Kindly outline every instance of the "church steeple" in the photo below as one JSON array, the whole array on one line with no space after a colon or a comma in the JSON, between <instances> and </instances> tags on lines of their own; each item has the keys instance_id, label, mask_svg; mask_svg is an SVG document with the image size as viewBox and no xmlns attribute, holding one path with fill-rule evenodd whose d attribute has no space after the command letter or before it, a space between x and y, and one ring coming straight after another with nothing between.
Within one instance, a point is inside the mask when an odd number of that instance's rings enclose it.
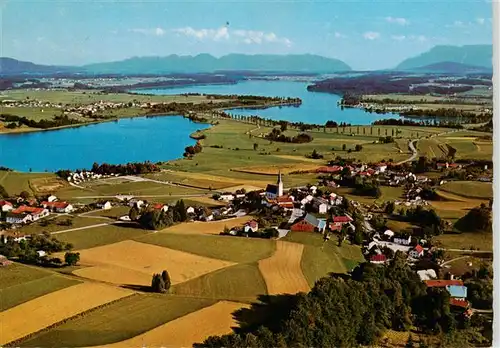
<instances>
[{"instance_id":1,"label":"church steeple","mask_svg":"<svg viewBox=\"0 0 500 348\"><path fill-rule=\"evenodd\" d=\"M278 192L277 196L279 197L283 196L283 184L281 172L279 169L277 184L278 188Z\"/></svg>"}]
</instances>

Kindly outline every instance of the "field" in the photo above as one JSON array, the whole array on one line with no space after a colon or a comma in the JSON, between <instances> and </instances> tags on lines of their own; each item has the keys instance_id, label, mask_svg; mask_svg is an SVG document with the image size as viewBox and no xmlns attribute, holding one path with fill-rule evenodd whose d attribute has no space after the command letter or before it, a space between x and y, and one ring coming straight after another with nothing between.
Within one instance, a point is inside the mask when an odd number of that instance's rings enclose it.
<instances>
[{"instance_id":1,"label":"field","mask_svg":"<svg viewBox=\"0 0 500 348\"><path fill-rule=\"evenodd\" d=\"M221 269L215 271L177 285L173 286L172 290L172 294L189 297L194 297L207 298L219 300L227 300L239 302L252 302L256 301L258 296L267 293L265 281L256 263L250 263L246 264L239 264Z\"/></svg>"},{"instance_id":2,"label":"field","mask_svg":"<svg viewBox=\"0 0 500 348\"><path fill-rule=\"evenodd\" d=\"M0 322L2 322L2 327L0 339L0 344L5 344L41 330L62 320L114 300L130 295L133 292L126 290L102 285L94 284L82 283L53 292L16 306L0 313Z\"/></svg>"},{"instance_id":3,"label":"field","mask_svg":"<svg viewBox=\"0 0 500 348\"><path fill-rule=\"evenodd\" d=\"M163 325L143 334L128 340L111 345L107 345L107 347L122 347L126 348L131 347L142 346L159 347L163 346L180 347L189 347L196 343L201 343L206 338L210 336L227 334L232 332L232 327L237 325L236 321L232 318L232 313L237 310L249 306L240 303L221 301L209 307L204 308Z\"/></svg>"},{"instance_id":4,"label":"field","mask_svg":"<svg viewBox=\"0 0 500 348\"><path fill-rule=\"evenodd\" d=\"M364 258L359 247L345 243L340 247L337 246L336 238L334 237L329 241L325 243L321 234L317 233L311 234L312 233L292 232L282 239L292 242L303 244L304 250L301 261L301 265L302 271L310 287L314 285L315 281L322 277L326 276L330 273L345 273L355 266L358 262L363 262Z\"/></svg>"},{"instance_id":5,"label":"field","mask_svg":"<svg viewBox=\"0 0 500 348\"><path fill-rule=\"evenodd\" d=\"M57 180L54 174L46 173L22 173L14 172L0 171L0 183L6 190L8 194L12 196L17 195L22 191L26 191L31 194L35 194L39 192L33 190L36 188L31 185L31 182L37 182L37 179L55 179Z\"/></svg>"},{"instance_id":6,"label":"field","mask_svg":"<svg viewBox=\"0 0 500 348\"><path fill-rule=\"evenodd\" d=\"M70 215L64 215L60 216L52 215L51 216L28 225L22 227L16 231L22 232L24 234L32 234L44 232L55 232L84 227L109 222L105 219L89 218L81 217ZM71 225L66 225L67 220L71 221ZM43 225L47 223L47 227Z\"/></svg>"},{"instance_id":7,"label":"field","mask_svg":"<svg viewBox=\"0 0 500 348\"><path fill-rule=\"evenodd\" d=\"M129 206L117 206L115 207L110 208L112 209L105 210L103 209L90 212L85 214L86 216L103 217L114 219L115 219L124 215L128 215L130 208Z\"/></svg>"},{"instance_id":8,"label":"field","mask_svg":"<svg viewBox=\"0 0 500 348\"><path fill-rule=\"evenodd\" d=\"M252 220L252 216L243 216L245 217L233 218L219 221L205 222L198 222L200 221L181 223L165 229L160 232L164 233L192 234L196 234L219 235L223 231L225 226L231 228L237 226L241 226L248 221Z\"/></svg>"},{"instance_id":9,"label":"field","mask_svg":"<svg viewBox=\"0 0 500 348\"><path fill-rule=\"evenodd\" d=\"M303 276L300 263L304 247L302 244L278 241L276 251L271 257L259 261L259 268L265 280L268 294L273 295L283 294L287 293L292 294L299 292L308 292L310 289L306 280Z\"/></svg>"},{"instance_id":10,"label":"field","mask_svg":"<svg viewBox=\"0 0 500 348\"><path fill-rule=\"evenodd\" d=\"M133 241L125 241L80 251L81 257L80 265L90 267L77 270L73 273L82 277L124 285L132 285L149 286L151 282L152 273L161 273L164 268L168 270L173 284L177 284L216 270L233 265L233 263L216 259L212 259L162 247Z\"/></svg>"},{"instance_id":11,"label":"field","mask_svg":"<svg viewBox=\"0 0 500 348\"><path fill-rule=\"evenodd\" d=\"M169 233L158 232L158 233L151 234L135 239L144 243L148 243L211 258L240 263L250 263L271 256L275 249L276 242L272 240L227 236L201 235L184 235Z\"/></svg>"},{"instance_id":12,"label":"field","mask_svg":"<svg viewBox=\"0 0 500 348\"><path fill-rule=\"evenodd\" d=\"M0 286L0 312L54 291L62 289L66 287L78 284L80 282L53 274L50 272L27 266L20 264L13 264L9 266L0 268L0 277L1 281Z\"/></svg>"},{"instance_id":13,"label":"field","mask_svg":"<svg viewBox=\"0 0 500 348\"><path fill-rule=\"evenodd\" d=\"M86 315L67 322L46 332L39 334L24 342L24 346L38 346L87 347L108 344L125 340L139 335L185 315L211 305L215 302L204 299L186 298L175 296L149 294L145 295L135 294L110 305L96 310Z\"/></svg>"},{"instance_id":14,"label":"field","mask_svg":"<svg viewBox=\"0 0 500 348\"><path fill-rule=\"evenodd\" d=\"M438 236L434 237L436 241L440 243L441 247L448 249L461 249L468 250L472 247L476 249L478 248L482 251L493 251L493 237L492 233L484 232L465 232L463 233L448 233Z\"/></svg>"},{"instance_id":15,"label":"field","mask_svg":"<svg viewBox=\"0 0 500 348\"><path fill-rule=\"evenodd\" d=\"M74 248L78 250L83 249L92 248L98 246L115 243L129 239L135 238L152 233L149 231L141 229L136 226L130 227L126 224L118 224L116 225L108 225L80 230L61 233L55 235L58 240L73 244ZM100 221L96 221L95 223L100 223Z\"/></svg>"},{"instance_id":16,"label":"field","mask_svg":"<svg viewBox=\"0 0 500 348\"><path fill-rule=\"evenodd\" d=\"M460 196L465 197L481 199L488 199L493 197L493 187L492 183L473 181L450 181L439 187L439 191L444 191L451 194Z\"/></svg>"}]
</instances>

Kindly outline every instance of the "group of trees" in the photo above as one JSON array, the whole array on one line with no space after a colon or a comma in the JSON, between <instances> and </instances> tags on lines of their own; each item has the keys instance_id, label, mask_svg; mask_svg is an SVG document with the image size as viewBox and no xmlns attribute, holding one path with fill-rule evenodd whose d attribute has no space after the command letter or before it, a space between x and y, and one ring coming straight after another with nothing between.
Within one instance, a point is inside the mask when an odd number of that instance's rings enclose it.
<instances>
[{"instance_id":1,"label":"group of trees","mask_svg":"<svg viewBox=\"0 0 500 348\"><path fill-rule=\"evenodd\" d=\"M187 222L188 216L184 202L182 199L177 201L175 205L170 207L165 213L165 211L147 207L141 210L134 206L129 210L129 216L132 221L137 221L143 227L147 229L156 230L170 226L177 222Z\"/></svg>"},{"instance_id":2,"label":"group of trees","mask_svg":"<svg viewBox=\"0 0 500 348\"><path fill-rule=\"evenodd\" d=\"M428 116L442 118L452 118L456 122L459 120L471 122L471 121L478 122L488 122L492 117L492 113L484 112L479 114L472 112L459 109L451 108L440 108L438 109L417 109L408 111L404 111L399 114L402 116L419 117L423 116L428 117Z\"/></svg>"},{"instance_id":3,"label":"group of trees","mask_svg":"<svg viewBox=\"0 0 500 348\"><path fill-rule=\"evenodd\" d=\"M126 175L134 175L150 173L160 171L160 168L155 164L149 161L143 162L135 162L124 164L111 164L105 163L99 164L94 162L90 171L96 174L107 175L113 174ZM68 170L59 170L55 173L60 177L66 179L74 171ZM78 170L75 172L83 172L87 170L83 169L82 170Z\"/></svg>"},{"instance_id":4,"label":"group of trees","mask_svg":"<svg viewBox=\"0 0 500 348\"><path fill-rule=\"evenodd\" d=\"M289 295L284 299L278 298L269 300L267 304L258 304L258 310L262 314L268 311L268 315L257 316L258 320L243 325L233 334L209 337L204 342L194 345L199 348L226 347L349 347L374 345L387 329L407 331L413 326L429 334L441 332L447 334L456 332L467 325L465 317L451 312L447 290L429 290L406 262L406 256L399 251L388 265L359 264L349 275L335 275L318 280L312 290L306 294ZM467 341L473 339L467 336Z\"/></svg>"},{"instance_id":5,"label":"group of trees","mask_svg":"<svg viewBox=\"0 0 500 348\"><path fill-rule=\"evenodd\" d=\"M74 119L70 119L67 115L62 115L54 116L53 120L42 119L38 121L14 115L6 114L0 114L0 120L6 123L8 123L6 127L11 129L19 127L23 125L33 128L39 128L44 129L64 126L81 123L79 121Z\"/></svg>"},{"instance_id":6,"label":"group of trees","mask_svg":"<svg viewBox=\"0 0 500 348\"><path fill-rule=\"evenodd\" d=\"M430 126L434 127L453 128L461 129L463 126L456 122L450 121L440 120L436 118L432 119L425 119L421 120L407 119L402 118L396 119L390 118L392 119L385 119L379 120L372 122L372 125L381 125L402 126L406 126L423 127Z\"/></svg>"},{"instance_id":7,"label":"group of trees","mask_svg":"<svg viewBox=\"0 0 500 348\"><path fill-rule=\"evenodd\" d=\"M171 286L171 280L169 274L166 270L163 270L161 274L153 274L151 288L153 292L162 293L167 293Z\"/></svg>"},{"instance_id":8,"label":"group of trees","mask_svg":"<svg viewBox=\"0 0 500 348\"><path fill-rule=\"evenodd\" d=\"M486 204L482 203L481 205L472 209L463 217L456 222L455 227L460 230L469 232L470 231L487 231L492 232L491 206L487 206Z\"/></svg>"},{"instance_id":9,"label":"group of trees","mask_svg":"<svg viewBox=\"0 0 500 348\"><path fill-rule=\"evenodd\" d=\"M434 209L424 209L421 205L417 205L416 207L405 210L401 209L399 212L401 217L405 218L406 220L418 225L423 228L423 234L427 236L434 236L442 234L445 225L444 220L441 219Z\"/></svg>"},{"instance_id":10,"label":"group of trees","mask_svg":"<svg viewBox=\"0 0 500 348\"><path fill-rule=\"evenodd\" d=\"M200 153L202 150L202 146L200 142L198 140L194 146L187 146L183 155L185 157L191 157L195 155L196 153Z\"/></svg>"},{"instance_id":11,"label":"group of trees","mask_svg":"<svg viewBox=\"0 0 500 348\"><path fill-rule=\"evenodd\" d=\"M318 150L314 149L313 150L310 155L306 156L307 157L313 159L322 159L324 156L318 152L316 151Z\"/></svg>"},{"instance_id":12,"label":"group of trees","mask_svg":"<svg viewBox=\"0 0 500 348\"><path fill-rule=\"evenodd\" d=\"M75 265L79 260L79 253L69 252L74 246L70 243L62 242L46 233L41 233L43 234L34 235L27 239L16 242L13 237L0 236L0 254L8 258L13 258L25 263L41 265L42 266L59 266L63 265L63 261L58 258L52 258L48 255L52 253L66 251L65 258L65 263L68 265ZM38 251L43 251L47 254L43 256L39 255Z\"/></svg>"},{"instance_id":13,"label":"group of trees","mask_svg":"<svg viewBox=\"0 0 500 348\"><path fill-rule=\"evenodd\" d=\"M329 120L325 123L325 127L328 128L339 128L339 127L343 128L347 127L351 127L351 124L349 123L342 122L338 123L335 121Z\"/></svg>"},{"instance_id":14,"label":"group of trees","mask_svg":"<svg viewBox=\"0 0 500 348\"><path fill-rule=\"evenodd\" d=\"M312 141L313 139L311 135L305 133L301 133L297 135L292 137L282 134L281 130L276 128L272 128L274 129L264 137L272 141L286 142L289 143L307 143Z\"/></svg>"}]
</instances>

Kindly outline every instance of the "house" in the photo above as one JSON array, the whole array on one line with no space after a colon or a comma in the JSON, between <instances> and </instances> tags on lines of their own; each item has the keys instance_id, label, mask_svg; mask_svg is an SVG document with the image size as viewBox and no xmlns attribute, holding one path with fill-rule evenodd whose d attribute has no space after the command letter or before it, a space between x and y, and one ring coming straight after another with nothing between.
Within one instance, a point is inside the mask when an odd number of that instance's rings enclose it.
<instances>
[{"instance_id":1,"label":"house","mask_svg":"<svg viewBox=\"0 0 500 348\"><path fill-rule=\"evenodd\" d=\"M450 297L458 299L465 300L467 297L467 287L462 285L447 285L446 288L450 295Z\"/></svg>"},{"instance_id":2,"label":"house","mask_svg":"<svg viewBox=\"0 0 500 348\"><path fill-rule=\"evenodd\" d=\"M277 182L274 186L274 184L268 184L266 188L266 192L265 194L267 198L272 199L283 196L283 182L281 172L279 172Z\"/></svg>"},{"instance_id":3,"label":"house","mask_svg":"<svg viewBox=\"0 0 500 348\"><path fill-rule=\"evenodd\" d=\"M112 203L109 201L101 201L96 204L97 208L105 210L108 210L112 208ZM130 205L133 206L133 205L134 204Z\"/></svg>"},{"instance_id":4,"label":"house","mask_svg":"<svg viewBox=\"0 0 500 348\"><path fill-rule=\"evenodd\" d=\"M39 257L42 257L47 255L47 254L46 252L42 250L37 250L39 251L36 251Z\"/></svg>"},{"instance_id":5,"label":"house","mask_svg":"<svg viewBox=\"0 0 500 348\"><path fill-rule=\"evenodd\" d=\"M129 205L130 207L134 207L134 206L139 209L145 204L144 201L135 199L133 199L129 201Z\"/></svg>"},{"instance_id":6,"label":"house","mask_svg":"<svg viewBox=\"0 0 500 348\"><path fill-rule=\"evenodd\" d=\"M281 196L276 199L276 204L281 207L287 210L290 210L294 208L294 201L292 197L290 196Z\"/></svg>"},{"instance_id":7,"label":"house","mask_svg":"<svg viewBox=\"0 0 500 348\"><path fill-rule=\"evenodd\" d=\"M234 200L235 196L231 193L226 192L226 193L221 194L219 198L220 201L224 201L228 202Z\"/></svg>"},{"instance_id":8,"label":"house","mask_svg":"<svg viewBox=\"0 0 500 348\"><path fill-rule=\"evenodd\" d=\"M194 214L195 212L195 208L191 206L187 208L186 211L187 214Z\"/></svg>"},{"instance_id":9,"label":"house","mask_svg":"<svg viewBox=\"0 0 500 348\"><path fill-rule=\"evenodd\" d=\"M244 232L246 233L255 232L253 233L257 232L258 228L258 224L257 221L253 220L251 220L246 223L244 227Z\"/></svg>"},{"instance_id":10,"label":"house","mask_svg":"<svg viewBox=\"0 0 500 348\"><path fill-rule=\"evenodd\" d=\"M375 167L376 172L380 173L384 173L385 172L387 168L387 164L385 163L378 163Z\"/></svg>"},{"instance_id":11,"label":"house","mask_svg":"<svg viewBox=\"0 0 500 348\"><path fill-rule=\"evenodd\" d=\"M159 203L153 205L153 209L165 212L167 212L169 208L169 206L165 204Z\"/></svg>"},{"instance_id":12,"label":"house","mask_svg":"<svg viewBox=\"0 0 500 348\"><path fill-rule=\"evenodd\" d=\"M353 221L353 220L350 216L346 215L342 216L334 216L332 217L332 221L329 226L330 230L333 231L339 231L342 229L343 225L347 224Z\"/></svg>"},{"instance_id":13,"label":"house","mask_svg":"<svg viewBox=\"0 0 500 348\"><path fill-rule=\"evenodd\" d=\"M4 256L5 255L0 255L0 266L7 266L11 264L13 263Z\"/></svg>"},{"instance_id":14,"label":"house","mask_svg":"<svg viewBox=\"0 0 500 348\"><path fill-rule=\"evenodd\" d=\"M49 202L50 201L45 201L40 204L45 208L58 213L68 213L73 211L74 209L72 205L70 203L66 202L59 202L55 201Z\"/></svg>"},{"instance_id":15,"label":"house","mask_svg":"<svg viewBox=\"0 0 500 348\"><path fill-rule=\"evenodd\" d=\"M48 195L47 201L49 202L53 202L57 200L57 197L54 195L50 195L49 197Z\"/></svg>"},{"instance_id":16,"label":"house","mask_svg":"<svg viewBox=\"0 0 500 348\"><path fill-rule=\"evenodd\" d=\"M393 242L397 244L404 245L410 245L411 241L411 236L399 235L395 235L393 239Z\"/></svg>"},{"instance_id":17,"label":"house","mask_svg":"<svg viewBox=\"0 0 500 348\"><path fill-rule=\"evenodd\" d=\"M291 231L304 232L316 232L314 231L324 232L324 230L326 226L326 221L323 219L319 219L315 217L316 216L310 214L306 214L306 216L302 219L291 226Z\"/></svg>"},{"instance_id":18,"label":"house","mask_svg":"<svg viewBox=\"0 0 500 348\"><path fill-rule=\"evenodd\" d=\"M305 205L310 202L315 198L311 195L307 195L307 196L303 198L300 202L302 206L306 206Z\"/></svg>"},{"instance_id":19,"label":"house","mask_svg":"<svg viewBox=\"0 0 500 348\"><path fill-rule=\"evenodd\" d=\"M424 250L422 246L420 245L418 245L410 251L409 254L411 257L416 259L422 257L424 254Z\"/></svg>"},{"instance_id":20,"label":"house","mask_svg":"<svg viewBox=\"0 0 500 348\"><path fill-rule=\"evenodd\" d=\"M11 202L4 200L0 200L0 207L2 212L7 212L13 210L13 204Z\"/></svg>"},{"instance_id":21,"label":"house","mask_svg":"<svg viewBox=\"0 0 500 348\"><path fill-rule=\"evenodd\" d=\"M337 173L341 172L343 168L342 166L335 165L333 166L325 166L317 168L316 171L318 173Z\"/></svg>"},{"instance_id":22,"label":"house","mask_svg":"<svg viewBox=\"0 0 500 348\"><path fill-rule=\"evenodd\" d=\"M314 211L320 214L326 214L328 210L329 206L327 201L325 199L319 198L315 198L312 203Z\"/></svg>"},{"instance_id":23,"label":"house","mask_svg":"<svg viewBox=\"0 0 500 348\"><path fill-rule=\"evenodd\" d=\"M454 279L456 280L429 280L425 281L425 283L427 286L428 287L444 287L453 285L458 286L463 286L463 281Z\"/></svg>"},{"instance_id":24,"label":"house","mask_svg":"<svg viewBox=\"0 0 500 348\"><path fill-rule=\"evenodd\" d=\"M14 210L10 211L11 216L11 220L22 219L20 220L25 220L25 218L20 216L28 214L26 215L32 216L26 221L36 221L41 218L45 217L49 215L49 211L45 208L31 207L24 205L23 205ZM14 223L16 222L12 222L10 223Z\"/></svg>"},{"instance_id":25,"label":"house","mask_svg":"<svg viewBox=\"0 0 500 348\"><path fill-rule=\"evenodd\" d=\"M8 212L6 216L6 222L12 224L25 224L32 221L32 217L30 214L16 213Z\"/></svg>"},{"instance_id":26,"label":"house","mask_svg":"<svg viewBox=\"0 0 500 348\"><path fill-rule=\"evenodd\" d=\"M437 163L436 164L436 169L439 169L437 170L448 168L448 163L439 162Z\"/></svg>"},{"instance_id":27,"label":"house","mask_svg":"<svg viewBox=\"0 0 500 348\"><path fill-rule=\"evenodd\" d=\"M370 256L370 263L379 264L384 264L387 260L386 256L383 254L379 254L375 255L374 254L371 258Z\"/></svg>"},{"instance_id":28,"label":"house","mask_svg":"<svg viewBox=\"0 0 500 348\"><path fill-rule=\"evenodd\" d=\"M433 280L431 279L436 279L437 277L436 273L434 269L429 269L425 270L421 270L417 271L417 275L419 276L422 281Z\"/></svg>"}]
</instances>

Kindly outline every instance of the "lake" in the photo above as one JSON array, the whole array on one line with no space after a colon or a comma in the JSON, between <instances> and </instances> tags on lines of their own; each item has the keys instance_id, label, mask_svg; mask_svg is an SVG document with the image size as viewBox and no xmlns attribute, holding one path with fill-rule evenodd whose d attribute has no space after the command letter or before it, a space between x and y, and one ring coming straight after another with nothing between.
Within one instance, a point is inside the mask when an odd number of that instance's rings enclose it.
<instances>
[{"instance_id":1,"label":"lake","mask_svg":"<svg viewBox=\"0 0 500 348\"><path fill-rule=\"evenodd\" d=\"M143 162L147 160L154 162L171 160L181 157L186 146L196 143L188 135L209 125L195 123L181 116L156 116L154 117L141 117L121 119L117 121L94 124L73 128L67 128L56 130L15 134L0 135L0 165L19 171L56 171L60 169L89 169L94 162L102 163L121 164L132 162Z\"/></svg>"},{"instance_id":2,"label":"lake","mask_svg":"<svg viewBox=\"0 0 500 348\"><path fill-rule=\"evenodd\" d=\"M167 95L187 93L220 94L227 95L231 94L288 97L299 97L302 101L301 106L279 107L258 110L240 109L232 109L229 113L244 115L258 115L264 118L318 124L324 124L329 120L360 125L367 125L376 120L400 116L370 114L358 108L346 108L342 110L337 104L342 97L332 94L307 91L307 87L310 83L305 82L249 80L230 85L213 85L193 86L153 89L138 89L131 92L144 94Z\"/></svg>"},{"instance_id":3,"label":"lake","mask_svg":"<svg viewBox=\"0 0 500 348\"><path fill-rule=\"evenodd\" d=\"M142 162L148 160L154 162L171 160L181 157L186 146L194 144L193 140L188 135L197 130L206 128L208 125L196 124L177 115L167 117L142 117L122 119L118 121L50 131L0 135L0 165L20 171L55 171L59 169L67 169L90 168L94 162L102 163L121 164L129 162ZM336 103L341 99L337 95L307 91L305 82L252 80L230 85L211 85L135 90L136 93L159 94L201 93L210 94L233 94L290 97L299 97L303 101L301 106L279 107L256 110L234 109L230 113L246 115L257 115L270 119L319 124L323 124L329 120L354 124L369 124L375 120L391 116L370 114L358 109L347 108L343 110Z\"/></svg>"}]
</instances>

